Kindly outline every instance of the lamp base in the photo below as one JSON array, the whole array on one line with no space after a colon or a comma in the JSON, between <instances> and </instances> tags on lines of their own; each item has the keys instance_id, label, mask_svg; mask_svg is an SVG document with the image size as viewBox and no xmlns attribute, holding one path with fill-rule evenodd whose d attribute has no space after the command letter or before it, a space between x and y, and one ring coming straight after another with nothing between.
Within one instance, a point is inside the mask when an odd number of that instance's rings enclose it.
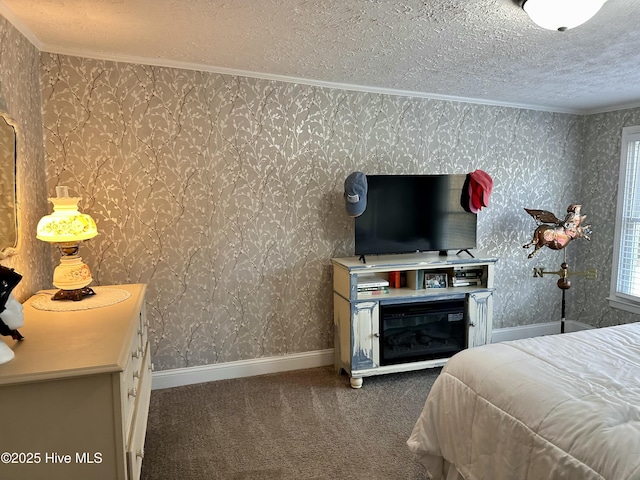
<instances>
[{"instance_id":1,"label":"lamp base","mask_svg":"<svg viewBox=\"0 0 640 480\"><path fill-rule=\"evenodd\" d=\"M83 297L88 296L95 295L94 290L89 287L82 287L82 288L71 290L65 290L61 289L52 296L52 300L62 300L69 299L75 301L80 301Z\"/></svg>"}]
</instances>

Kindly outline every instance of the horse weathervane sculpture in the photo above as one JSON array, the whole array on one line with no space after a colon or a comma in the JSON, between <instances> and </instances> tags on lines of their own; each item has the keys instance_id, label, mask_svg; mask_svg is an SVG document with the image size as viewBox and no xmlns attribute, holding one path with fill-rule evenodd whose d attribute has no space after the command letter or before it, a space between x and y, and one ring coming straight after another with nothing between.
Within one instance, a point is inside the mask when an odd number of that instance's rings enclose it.
<instances>
[{"instance_id":1,"label":"horse weathervane sculpture","mask_svg":"<svg viewBox=\"0 0 640 480\"><path fill-rule=\"evenodd\" d=\"M579 238L590 240L591 230L590 225L583 225L587 215L581 215L581 204L571 204L567 209L567 214L562 222L552 213L545 210L525 209L525 211L535 219L538 225L533 235L532 241L524 245L523 248L534 246L534 250L529 254L528 258L534 257L541 247L546 246L553 250L562 250L574 239ZM542 268L534 268L534 277L542 278L544 275L553 274L560 277L557 283L562 292L561 317L561 333L565 332L565 291L571 287L569 275L583 275L588 279L594 279L598 276L596 269L590 269L584 272L570 272L566 257L566 250L564 250L564 260L559 271L546 271Z\"/></svg>"}]
</instances>

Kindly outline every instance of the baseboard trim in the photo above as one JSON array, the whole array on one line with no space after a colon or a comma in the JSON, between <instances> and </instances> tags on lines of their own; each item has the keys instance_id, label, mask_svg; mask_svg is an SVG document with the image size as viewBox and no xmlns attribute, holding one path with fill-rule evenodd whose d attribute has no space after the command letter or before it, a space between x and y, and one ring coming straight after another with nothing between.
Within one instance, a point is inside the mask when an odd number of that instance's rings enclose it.
<instances>
[{"instance_id":1,"label":"baseboard trim","mask_svg":"<svg viewBox=\"0 0 640 480\"><path fill-rule=\"evenodd\" d=\"M322 350L272 357L254 359L183 368L154 372L152 378L152 389L155 390L206 382L274 373L333 365L334 361L334 349Z\"/></svg>"},{"instance_id":2,"label":"baseboard trim","mask_svg":"<svg viewBox=\"0 0 640 480\"><path fill-rule=\"evenodd\" d=\"M492 332L492 343L521 339L545 335L559 334L561 329L561 321L550 322L497 329ZM594 328L592 326L573 320L565 320L565 333Z\"/></svg>"},{"instance_id":3,"label":"baseboard trim","mask_svg":"<svg viewBox=\"0 0 640 480\"><path fill-rule=\"evenodd\" d=\"M273 357L262 358L168 370L153 373L152 382L152 389L156 390L206 382L274 373L333 365L334 361L334 349L321 350ZM496 329L492 333L492 343L560 333L560 321ZM565 331L569 332L593 328L588 325L568 319L565 323Z\"/></svg>"}]
</instances>

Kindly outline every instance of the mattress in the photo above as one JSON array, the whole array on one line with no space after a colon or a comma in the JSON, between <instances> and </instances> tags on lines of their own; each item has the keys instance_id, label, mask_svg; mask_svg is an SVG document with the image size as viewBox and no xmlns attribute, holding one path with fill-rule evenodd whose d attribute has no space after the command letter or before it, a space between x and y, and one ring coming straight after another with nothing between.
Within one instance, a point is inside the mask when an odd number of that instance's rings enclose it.
<instances>
[{"instance_id":1,"label":"mattress","mask_svg":"<svg viewBox=\"0 0 640 480\"><path fill-rule=\"evenodd\" d=\"M487 345L466 350L457 354L448 361L430 391L421 414L407 442L409 448L425 466L434 480L462 478L466 480L534 480L553 479L586 480L595 479L622 480L640 479L640 323L631 324Z\"/></svg>"}]
</instances>

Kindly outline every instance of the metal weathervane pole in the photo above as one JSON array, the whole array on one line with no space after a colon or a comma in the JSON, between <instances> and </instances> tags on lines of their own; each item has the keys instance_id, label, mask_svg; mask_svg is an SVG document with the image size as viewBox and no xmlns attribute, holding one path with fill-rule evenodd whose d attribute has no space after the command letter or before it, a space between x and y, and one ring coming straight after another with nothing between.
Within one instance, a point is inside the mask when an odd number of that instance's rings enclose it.
<instances>
[{"instance_id":1,"label":"metal weathervane pole","mask_svg":"<svg viewBox=\"0 0 640 480\"><path fill-rule=\"evenodd\" d=\"M590 240L591 229L589 225L582 225L587 215L581 215L581 204L572 204L567 209L567 214L563 220L559 220L553 213L543 210L525 209L525 211L535 219L538 225L534 232L532 241L522 247L526 248L534 246L534 251L529 254L527 258L532 258L544 245L554 250L564 250L564 259L558 271L546 271L542 268L534 268L534 278L541 278L551 274L560 276L557 283L562 292L561 317L561 333L565 333L566 309L566 292L571 286L570 275L584 275L586 279L595 279L597 275L597 269L589 269L583 272L570 272L565 248L574 238L583 238Z\"/></svg>"},{"instance_id":2,"label":"metal weathervane pole","mask_svg":"<svg viewBox=\"0 0 640 480\"><path fill-rule=\"evenodd\" d=\"M561 316L561 333L565 333L566 309L566 292L571 286L570 276L584 275L586 279L592 280L597 278L597 269L589 269L583 272L570 272L568 263L566 261L566 249L564 252L564 260L562 263L559 271L545 271L544 268L533 268L533 274L534 278L543 278L544 275L557 275L560 277L557 282L558 287L562 290Z\"/></svg>"}]
</instances>

